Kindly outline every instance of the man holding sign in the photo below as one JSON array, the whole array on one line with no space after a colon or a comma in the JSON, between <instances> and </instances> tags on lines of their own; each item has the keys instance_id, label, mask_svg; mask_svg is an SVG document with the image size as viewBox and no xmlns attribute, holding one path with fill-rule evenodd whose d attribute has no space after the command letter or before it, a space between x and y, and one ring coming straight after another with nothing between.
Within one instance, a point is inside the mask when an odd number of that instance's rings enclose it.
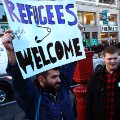
<instances>
[{"instance_id":1,"label":"man holding sign","mask_svg":"<svg viewBox=\"0 0 120 120\"><path fill-rule=\"evenodd\" d=\"M5 47L7 51L9 60L8 73L10 73L12 76L14 80L13 81L13 89L17 100L22 109L25 111L27 118L29 118L31 120L74 120L74 116L72 110L71 103L69 95L70 84L72 80L73 72L74 74L75 63L71 63L67 65L62 66L61 69L57 68L54 68L45 72L37 74L37 79L35 80L37 87L34 86L34 85L29 78L28 78L24 80L22 76L18 66L16 60L14 52L14 47L13 49L12 41L14 37L11 32L13 31L9 30L7 31L6 31L4 35L1 39L3 44Z\"/></svg>"},{"instance_id":2,"label":"man holding sign","mask_svg":"<svg viewBox=\"0 0 120 120\"><path fill-rule=\"evenodd\" d=\"M32 1L23 1L13 0L15 1L7 0L3 0L3 4L5 9L10 27L13 31L10 30L6 31L4 35L1 40L7 51L9 60L9 63L7 71L12 75L13 79L13 89L17 100L22 109L24 110L28 119L33 120L75 120L72 110L71 103L69 95L70 86L75 66L75 61L85 58L84 48L83 47L81 34L78 28L77 13L75 6L75 1L71 1L67 0L63 1L36 1L38 2ZM36 81L35 79L36 86L30 81L29 77L35 75L36 75ZM58 66L62 66L60 70Z\"/></svg>"}]
</instances>

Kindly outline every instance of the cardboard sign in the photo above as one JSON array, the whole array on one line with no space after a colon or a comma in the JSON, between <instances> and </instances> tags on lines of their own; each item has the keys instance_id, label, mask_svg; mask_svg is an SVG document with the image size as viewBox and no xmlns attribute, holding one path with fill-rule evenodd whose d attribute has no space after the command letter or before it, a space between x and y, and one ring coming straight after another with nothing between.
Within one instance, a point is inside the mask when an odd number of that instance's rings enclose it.
<instances>
[{"instance_id":1,"label":"cardboard sign","mask_svg":"<svg viewBox=\"0 0 120 120\"><path fill-rule=\"evenodd\" d=\"M16 58L22 74L24 78L27 78L31 76L39 73L53 68L59 66L76 61L85 58L85 55L83 46L82 41L82 37L79 29L78 28L77 10L76 9L75 1L71 0L57 1L39 1L19 0L2 0L5 9L9 24L10 28L12 29L15 36L15 40L14 38L13 43L15 50Z\"/></svg>"}]
</instances>

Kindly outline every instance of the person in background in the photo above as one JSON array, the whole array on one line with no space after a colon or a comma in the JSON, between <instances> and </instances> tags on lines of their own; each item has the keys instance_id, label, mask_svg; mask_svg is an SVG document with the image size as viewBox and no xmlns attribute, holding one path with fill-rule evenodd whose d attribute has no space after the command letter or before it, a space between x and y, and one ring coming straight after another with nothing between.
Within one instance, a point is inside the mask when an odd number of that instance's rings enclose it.
<instances>
[{"instance_id":1,"label":"person in background","mask_svg":"<svg viewBox=\"0 0 120 120\"><path fill-rule=\"evenodd\" d=\"M7 50L9 62L8 66L7 71L13 78L12 85L15 96L17 101L20 106L24 111L26 115L26 118L30 120L75 120L72 109L71 102L69 94L70 87L72 80L73 75L76 63L76 62L71 63L66 65L64 65L59 69L58 67L44 72L36 75L36 79L35 81L36 87L29 78L25 79L23 79L23 78L20 71L15 57L14 48L12 44L12 39L13 41L14 37L11 30L7 30L4 34L1 39L3 44Z\"/></svg>"},{"instance_id":2,"label":"person in background","mask_svg":"<svg viewBox=\"0 0 120 120\"><path fill-rule=\"evenodd\" d=\"M120 67L118 64L119 61L118 50L115 46L111 45L109 45L104 49L103 53L103 57L105 64L105 66L99 70L93 73L87 87L87 99L86 112L87 120L120 120L120 112L119 114L120 108Z\"/></svg>"}]
</instances>

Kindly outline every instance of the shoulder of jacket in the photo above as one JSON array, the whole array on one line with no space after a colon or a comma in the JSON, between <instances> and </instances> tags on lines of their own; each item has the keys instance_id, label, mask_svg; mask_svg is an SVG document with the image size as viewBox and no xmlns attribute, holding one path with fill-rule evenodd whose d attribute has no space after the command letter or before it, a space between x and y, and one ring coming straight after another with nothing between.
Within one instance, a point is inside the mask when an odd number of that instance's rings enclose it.
<instances>
[{"instance_id":1,"label":"shoulder of jacket","mask_svg":"<svg viewBox=\"0 0 120 120\"><path fill-rule=\"evenodd\" d=\"M103 66L103 67L98 70L99 71L94 71L92 75L91 76L91 81L96 81L96 78L100 78L104 76L105 72L105 66Z\"/></svg>"},{"instance_id":2,"label":"shoulder of jacket","mask_svg":"<svg viewBox=\"0 0 120 120\"><path fill-rule=\"evenodd\" d=\"M105 73L105 66L104 66L98 70L93 72L93 75L100 75Z\"/></svg>"}]
</instances>

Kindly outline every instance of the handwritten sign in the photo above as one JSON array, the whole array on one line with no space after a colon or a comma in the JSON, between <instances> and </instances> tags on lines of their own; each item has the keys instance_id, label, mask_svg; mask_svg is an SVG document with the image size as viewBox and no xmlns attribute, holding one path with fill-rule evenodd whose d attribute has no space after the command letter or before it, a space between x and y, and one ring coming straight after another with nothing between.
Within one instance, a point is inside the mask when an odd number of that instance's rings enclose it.
<instances>
[{"instance_id":1,"label":"handwritten sign","mask_svg":"<svg viewBox=\"0 0 120 120\"><path fill-rule=\"evenodd\" d=\"M76 9L75 1L71 0L59 1L40 1L18 0L2 0L7 16L10 28L12 29L15 36L15 40L14 38L13 43L15 50L16 58L22 74L24 78L26 78L39 73L53 68L59 66L79 60L85 58L84 48L83 47L81 34L79 29L78 28L77 10Z\"/></svg>"}]
</instances>

